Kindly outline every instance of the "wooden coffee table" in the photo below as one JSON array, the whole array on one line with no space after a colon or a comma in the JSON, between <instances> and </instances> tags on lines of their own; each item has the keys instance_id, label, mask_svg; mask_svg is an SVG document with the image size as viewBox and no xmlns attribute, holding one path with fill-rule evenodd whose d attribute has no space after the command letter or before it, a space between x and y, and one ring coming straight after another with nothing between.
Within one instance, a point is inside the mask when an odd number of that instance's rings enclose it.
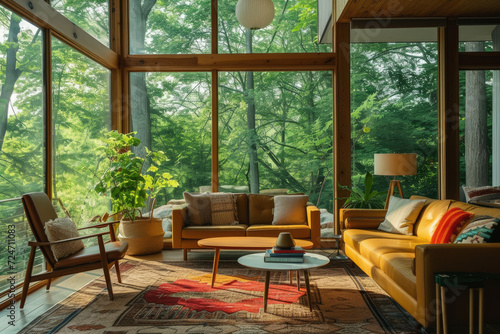
<instances>
[{"instance_id":1,"label":"wooden coffee table","mask_svg":"<svg viewBox=\"0 0 500 334\"><path fill-rule=\"evenodd\" d=\"M243 256L238 259L238 262L242 265L252 268L266 270L265 279L264 302L264 312L267 312L267 304L270 280L270 271L297 271L297 273L302 270L304 273L304 277L309 307L312 312L312 306L310 289L309 276L308 270L329 264L330 260L328 257L322 255L310 253L306 253L304 256L304 262L300 263L290 263L284 262L280 263L274 262L264 262L264 253L259 253L257 254L252 254ZM297 283L299 288L299 280Z\"/></svg>"},{"instance_id":2,"label":"wooden coffee table","mask_svg":"<svg viewBox=\"0 0 500 334\"><path fill-rule=\"evenodd\" d=\"M272 248L275 245L277 237L218 237L216 238L209 238L198 240L198 246L205 248L213 248L215 251L213 264L212 279L211 286L213 289L216 278L220 254L220 249L243 250L263 250ZM306 249L312 249L313 243L309 241L297 239L294 239L296 245Z\"/></svg>"}]
</instances>

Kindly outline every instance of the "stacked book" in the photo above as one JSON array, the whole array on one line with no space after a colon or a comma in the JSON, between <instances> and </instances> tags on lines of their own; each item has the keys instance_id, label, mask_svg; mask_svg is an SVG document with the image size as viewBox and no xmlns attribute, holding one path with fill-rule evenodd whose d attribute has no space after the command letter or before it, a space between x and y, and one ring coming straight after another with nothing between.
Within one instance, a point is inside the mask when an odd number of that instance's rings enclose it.
<instances>
[{"instance_id":1,"label":"stacked book","mask_svg":"<svg viewBox=\"0 0 500 334\"><path fill-rule=\"evenodd\" d=\"M304 261L304 254L305 252L303 248L299 246L295 246L290 248L279 248L275 246L271 249L267 249L264 258L264 262L279 262L296 263L300 263Z\"/></svg>"}]
</instances>

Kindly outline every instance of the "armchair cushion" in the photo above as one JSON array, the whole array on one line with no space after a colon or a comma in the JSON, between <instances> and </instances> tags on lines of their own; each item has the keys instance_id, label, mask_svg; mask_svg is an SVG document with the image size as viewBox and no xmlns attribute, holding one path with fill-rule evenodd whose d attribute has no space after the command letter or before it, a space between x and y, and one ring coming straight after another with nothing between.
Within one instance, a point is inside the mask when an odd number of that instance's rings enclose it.
<instances>
[{"instance_id":1,"label":"armchair cushion","mask_svg":"<svg viewBox=\"0 0 500 334\"><path fill-rule=\"evenodd\" d=\"M46 222L44 227L46 236L50 242L79 237L79 233L75 224L69 217L61 217ZM50 246L55 259L57 261L76 253L85 247L82 240L76 240Z\"/></svg>"}]
</instances>

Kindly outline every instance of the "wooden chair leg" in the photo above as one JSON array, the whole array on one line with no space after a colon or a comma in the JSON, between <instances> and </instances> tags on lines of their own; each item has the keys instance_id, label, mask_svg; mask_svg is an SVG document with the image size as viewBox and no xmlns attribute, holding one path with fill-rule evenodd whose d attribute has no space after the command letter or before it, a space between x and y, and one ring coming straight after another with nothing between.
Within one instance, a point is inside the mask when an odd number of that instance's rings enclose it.
<instances>
[{"instance_id":1,"label":"wooden chair leg","mask_svg":"<svg viewBox=\"0 0 500 334\"><path fill-rule=\"evenodd\" d=\"M102 266L104 273L106 284L108 291L109 299L114 301L114 297L112 287L107 259L106 257L104 244L103 239L101 235L98 236L98 241L101 258Z\"/></svg>"},{"instance_id":2,"label":"wooden chair leg","mask_svg":"<svg viewBox=\"0 0 500 334\"><path fill-rule=\"evenodd\" d=\"M52 279L53 278L49 278L47 281L46 290L50 290Z\"/></svg>"},{"instance_id":3,"label":"wooden chair leg","mask_svg":"<svg viewBox=\"0 0 500 334\"><path fill-rule=\"evenodd\" d=\"M119 260L117 260L113 263L115 263L115 268L118 282L122 284L121 275L119 264Z\"/></svg>"},{"instance_id":4,"label":"wooden chair leg","mask_svg":"<svg viewBox=\"0 0 500 334\"><path fill-rule=\"evenodd\" d=\"M30 252L29 260L28 261L27 268L24 281L23 286L21 297L20 309L22 309L24 306L26 299L28 291L32 273L34 262L35 255L36 251L36 247L32 246Z\"/></svg>"}]
</instances>

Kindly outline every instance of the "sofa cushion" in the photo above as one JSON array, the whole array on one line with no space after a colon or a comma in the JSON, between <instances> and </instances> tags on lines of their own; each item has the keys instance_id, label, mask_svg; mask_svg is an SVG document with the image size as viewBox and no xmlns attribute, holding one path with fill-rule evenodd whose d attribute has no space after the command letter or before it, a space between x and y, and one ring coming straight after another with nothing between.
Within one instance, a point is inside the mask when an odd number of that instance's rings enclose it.
<instances>
[{"instance_id":1,"label":"sofa cushion","mask_svg":"<svg viewBox=\"0 0 500 334\"><path fill-rule=\"evenodd\" d=\"M479 216L474 218L461 232L453 243L479 243L500 242L500 226L499 228L500 219L489 216Z\"/></svg>"},{"instance_id":2,"label":"sofa cushion","mask_svg":"<svg viewBox=\"0 0 500 334\"><path fill-rule=\"evenodd\" d=\"M209 193L197 194L192 194L188 192L184 192L183 195L187 205L188 219L188 225L196 226L209 225L211 224L211 208L210 195Z\"/></svg>"},{"instance_id":3,"label":"sofa cushion","mask_svg":"<svg viewBox=\"0 0 500 334\"><path fill-rule=\"evenodd\" d=\"M414 253L416 245L428 243L426 241L414 236L402 235L385 232L378 230L358 230L354 229L344 231L343 238L344 242L363 256L376 266L381 268L380 258L385 254L392 253Z\"/></svg>"},{"instance_id":4,"label":"sofa cushion","mask_svg":"<svg viewBox=\"0 0 500 334\"><path fill-rule=\"evenodd\" d=\"M427 243L431 243L430 242L439 222L439 221L444 214L449 208L451 204L452 200L437 200L429 199L424 197L416 196L412 196L411 199L426 199L426 203L425 203L415 224L413 230L414 235L415 235L422 239L427 240Z\"/></svg>"},{"instance_id":5,"label":"sofa cushion","mask_svg":"<svg viewBox=\"0 0 500 334\"><path fill-rule=\"evenodd\" d=\"M211 219L212 225L227 225L237 223L237 217L236 211L235 198L233 194L227 193L213 193L210 195L211 209Z\"/></svg>"},{"instance_id":6,"label":"sofa cushion","mask_svg":"<svg viewBox=\"0 0 500 334\"><path fill-rule=\"evenodd\" d=\"M188 226L182 229L182 239L200 239L216 237L244 236L245 236L245 231L248 226L243 224L236 225L221 225L199 226Z\"/></svg>"},{"instance_id":7,"label":"sofa cushion","mask_svg":"<svg viewBox=\"0 0 500 334\"><path fill-rule=\"evenodd\" d=\"M249 225L262 224L271 224L273 220L273 215L274 201L272 196L263 195L257 194L248 194L249 212Z\"/></svg>"},{"instance_id":8,"label":"sofa cushion","mask_svg":"<svg viewBox=\"0 0 500 334\"><path fill-rule=\"evenodd\" d=\"M412 266L415 256L415 252L404 252L402 253L385 253L380 259L381 268L387 276L389 276L393 281L414 298L417 299L416 288L416 275L412 271Z\"/></svg>"},{"instance_id":9,"label":"sofa cushion","mask_svg":"<svg viewBox=\"0 0 500 334\"><path fill-rule=\"evenodd\" d=\"M235 197L236 209L236 215L237 215L236 219L240 224L244 224L248 225L248 195L245 193L240 193L232 195Z\"/></svg>"},{"instance_id":10,"label":"sofa cushion","mask_svg":"<svg viewBox=\"0 0 500 334\"><path fill-rule=\"evenodd\" d=\"M388 209L384 220L377 229L387 232L409 235L413 235L413 227L421 210L425 203L425 200L415 200L399 198L391 195Z\"/></svg>"},{"instance_id":11,"label":"sofa cushion","mask_svg":"<svg viewBox=\"0 0 500 334\"><path fill-rule=\"evenodd\" d=\"M257 225L250 225L246 231L246 236L259 237L277 237L282 232L290 232L293 238L300 239L311 238L311 230L308 225L280 225L262 224Z\"/></svg>"},{"instance_id":12,"label":"sofa cushion","mask_svg":"<svg viewBox=\"0 0 500 334\"><path fill-rule=\"evenodd\" d=\"M309 197L308 195L284 195L280 196L275 196L274 198L273 225L287 225L306 224L307 220L306 213L306 205L308 201Z\"/></svg>"},{"instance_id":13,"label":"sofa cushion","mask_svg":"<svg viewBox=\"0 0 500 334\"><path fill-rule=\"evenodd\" d=\"M444 214L440 220L435 232L434 233L431 240L431 244L452 243L456 237L460 232L465 224L469 221L474 214L470 212L467 212L459 208L455 207L450 209Z\"/></svg>"}]
</instances>

